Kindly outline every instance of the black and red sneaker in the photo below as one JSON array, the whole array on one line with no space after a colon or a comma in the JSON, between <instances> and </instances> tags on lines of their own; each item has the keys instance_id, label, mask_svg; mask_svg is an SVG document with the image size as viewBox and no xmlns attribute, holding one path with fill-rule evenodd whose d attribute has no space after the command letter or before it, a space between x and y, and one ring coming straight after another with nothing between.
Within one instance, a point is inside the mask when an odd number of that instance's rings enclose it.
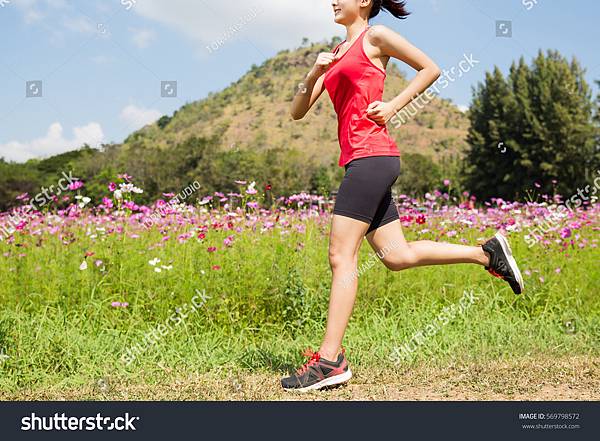
<instances>
[{"instance_id":1,"label":"black and red sneaker","mask_svg":"<svg viewBox=\"0 0 600 441\"><path fill-rule=\"evenodd\" d=\"M494 237L486 242L482 246L483 250L489 253L490 257L490 263L485 268L489 273L508 282L514 293L519 294L523 291L524 285L523 279L521 273L513 256L510 246L506 237L499 232L497 232Z\"/></svg>"},{"instance_id":2,"label":"black and red sneaker","mask_svg":"<svg viewBox=\"0 0 600 441\"><path fill-rule=\"evenodd\" d=\"M309 350L302 355L310 357L308 361L292 375L281 379L281 386L287 391L305 392L311 390L317 390L329 386L341 384L346 382L352 377L352 373L348 365L345 355L345 349L342 347L342 351L335 362L322 358L318 352L313 352Z\"/></svg>"}]
</instances>

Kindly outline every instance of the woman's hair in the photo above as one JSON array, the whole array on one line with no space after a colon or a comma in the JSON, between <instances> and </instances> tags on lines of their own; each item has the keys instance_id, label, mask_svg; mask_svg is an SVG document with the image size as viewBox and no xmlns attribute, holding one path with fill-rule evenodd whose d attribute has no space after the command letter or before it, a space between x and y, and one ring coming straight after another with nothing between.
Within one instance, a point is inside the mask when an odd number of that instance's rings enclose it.
<instances>
[{"instance_id":1,"label":"woman's hair","mask_svg":"<svg viewBox=\"0 0 600 441\"><path fill-rule=\"evenodd\" d=\"M378 15L381 9L385 9L390 13L397 18L401 19L405 19L410 13L406 9L406 1L396 0L372 0L373 4L370 14L369 19L373 18Z\"/></svg>"}]
</instances>

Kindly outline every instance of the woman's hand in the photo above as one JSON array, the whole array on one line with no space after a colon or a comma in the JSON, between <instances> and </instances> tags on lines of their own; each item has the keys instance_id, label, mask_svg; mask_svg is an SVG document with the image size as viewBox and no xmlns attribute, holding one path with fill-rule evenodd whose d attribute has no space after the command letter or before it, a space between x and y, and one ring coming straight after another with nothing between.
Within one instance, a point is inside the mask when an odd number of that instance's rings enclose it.
<instances>
[{"instance_id":1,"label":"woman's hand","mask_svg":"<svg viewBox=\"0 0 600 441\"><path fill-rule=\"evenodd\" d=\"M333 53L329 52L321 52L318 56L316 61L312 69L312 73L315 77L319 77L326 72L331 63L337 58Z\"/></svg>"},{"instance_id":2,"label":"woman's hand","mask_svg":"<svg viewBox=\"0 0 600 441\"><path fill-rule=\"evenodd\" d=\"M380 125L385 125L392 117L395 113L395 110L392 104L384 102L379 101L375 101L368 105L367 112L367 116L376 123Z\"/></svg>"}]
</instances>

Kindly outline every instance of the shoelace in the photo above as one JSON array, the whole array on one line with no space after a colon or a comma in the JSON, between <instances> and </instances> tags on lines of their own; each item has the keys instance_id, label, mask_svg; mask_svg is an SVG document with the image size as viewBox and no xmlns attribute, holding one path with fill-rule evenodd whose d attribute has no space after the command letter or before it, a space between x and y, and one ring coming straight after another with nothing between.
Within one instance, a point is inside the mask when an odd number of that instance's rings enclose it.
<instances>
[{"instance_id":1,"label":"shoelace","mask_svg":"<svg viewBox=\"0 0 600 441\"><path fill-rule=\"evenodd\" d=\"M302 355L306 357L309 357L309 360L301 367L297 370L297 374L300 375L304 374L308 369L311 365L312 366L320 361L320 355L318 352L314 352L309 348L304 351Z\"/></svg>"}]
</instances>

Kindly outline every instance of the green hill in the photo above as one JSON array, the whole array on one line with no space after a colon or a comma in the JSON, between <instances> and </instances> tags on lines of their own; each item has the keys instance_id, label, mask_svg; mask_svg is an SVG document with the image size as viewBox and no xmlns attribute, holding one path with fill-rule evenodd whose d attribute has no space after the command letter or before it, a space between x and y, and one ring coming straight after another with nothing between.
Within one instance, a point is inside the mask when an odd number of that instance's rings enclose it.
<instances>
[{"instance_id":1,"label":"green hill","mask_svg":"<svg viewBox=\"0 0 600 441\"><path fill-rule=\"evenodd\" d=\"M326 90L303 120L293 121L289 114L290 104L297 87L313 64L319 52L328 51L338 42L334 39L331 43L319 43L292 51L287 50L266 61L259 67L255 66L239 80L220 92L211 94L205 99L187 104L174 113L172 117L165 116L158 121L132 134L124 143L124 149L135 142L167 149L193 136L217 139L220 149L262 149L278 147L296 149L303 152L307 158L317 158L324 164L336 160L339 153L336 116ZM391 123L387 126L402 152L425 154L439 161L446 155L462 154L466 146L465 140L468 128L468 118L452 104L442 99L435 99L411 121L396 130ZM401 92L407 84L407 80L394 64L390 63L386 80L384 100L390 99Z\"/></svg>"}]
</instances>

